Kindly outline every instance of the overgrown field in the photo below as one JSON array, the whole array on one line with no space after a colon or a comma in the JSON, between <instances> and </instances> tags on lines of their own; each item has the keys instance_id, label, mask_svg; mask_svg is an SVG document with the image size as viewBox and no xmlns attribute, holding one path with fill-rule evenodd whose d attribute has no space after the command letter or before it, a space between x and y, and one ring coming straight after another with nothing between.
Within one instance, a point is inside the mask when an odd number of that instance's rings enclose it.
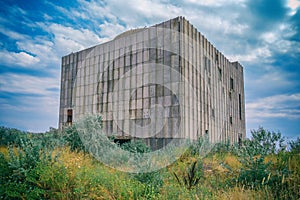
<instances>
[{"instance_id":1,"label":"overgrown field","mask_svg":"<svg viewBox=\"0 0 300 200\"><path fill-rule=\"evenodd\" d=\"M216 144L208 154L201 154L201 148L206 141L200 138L198 142L190 147L178 160L171 165L156 172L140 174L131 174L118 171L104 165L86 152L75 129L71 127L61 132L54 130L41 134L32 134L9 128L0 127L1 142L0 146L0 199L141 199L300 199L300 139L290 142L281 137L280 133L269 132L261 128L252 132L252 138L244 141L242 145ZM150 151L143 143L128 143L121 148L137 153Z\"/></svg>"}]
</instances>

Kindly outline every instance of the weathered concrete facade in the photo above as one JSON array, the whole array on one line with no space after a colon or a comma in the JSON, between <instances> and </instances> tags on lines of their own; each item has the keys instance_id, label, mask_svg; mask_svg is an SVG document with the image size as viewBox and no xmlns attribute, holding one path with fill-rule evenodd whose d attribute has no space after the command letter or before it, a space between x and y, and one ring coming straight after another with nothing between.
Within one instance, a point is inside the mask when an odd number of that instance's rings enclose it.
<instances>
[{"instance_id":1,"label":"weathered concrete facade","mask_svg":"<svg viewBox=\"0 0 300 200\"><path fill-rule=\"evenodd\" d=\"M192 25L182 17L177 18L146 28L128 31L118 36L113 40L82 51L70 54L62 58L60 110L59 117L59 128L68 125L87 113L102 113L104 129L108 135L114 135L121 138L133 137L142 138L151 146L162 146L175 138L188 138L195 139L208 133L211 141L229 140L233 143L245 137L245 113L243 67L237 62L231 62L221 53Z\"/></svg>"}]
</instances>

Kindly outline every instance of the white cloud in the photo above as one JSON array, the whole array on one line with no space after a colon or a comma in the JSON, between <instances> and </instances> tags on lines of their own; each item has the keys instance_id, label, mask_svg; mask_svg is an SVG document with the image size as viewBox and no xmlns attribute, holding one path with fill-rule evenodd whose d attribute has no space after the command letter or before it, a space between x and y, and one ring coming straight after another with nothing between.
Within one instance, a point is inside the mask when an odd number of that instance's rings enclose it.
<instances>
[{"instance_id":1,"label":"white cloud","mask_svg":"<svg viewBox=\"0 0 300 200\"><path fill-rule=\"evenodd\" d=\"M197 16L192 16L192 20L194 18L198 19L196 23L199 24L199 27L203 28L203 29L208 31L211 33L218 33L224 35L228 34L227 35L231 34L236 35L241 35L249 28L248 25L244 24L240 24L235 21L235 19L227 19L220 17L222 16L217 16L213 14L206 13L202 13L202 15L205 15L205 18L200 18Z\"/></svg>"},{"instance_id":2,"label":"white cloud","mask_svg":"<svg viewBox=\"0 0 300 200\"><path fill-rule=\"evenodd\" d=\"M57 120L59 104L59 92L57 92L59 88L59 77L52 78L46 77L41 77L28 75L24 75L9 73L0 74L0 94L5 92L10 94L11 98L4 98L0 97L0 105L1 103L0 112L3 114L0 118L1 121L14 126L18 126L24 128L28 130L41 131L46 131L49 126L57 127Z\"/></svg>"},{"instance_id":3,"label":"white cloud","mask_svg":"<svg viewBox=\"0 0 300 200\"><path fill-rule=\"evenodd\" d=\"M107 38L113 39L116 35L121 33L125 31L126 29L125 27L119 24L116 24L110 23L106 21L103 24L99 25L99 26L101 30L100 34L104 37L109 37Z\"/></svg>"},{"instance_id":4,"label":"white cloud","mask_svg":"<svg viewBox=\"0 0 300 200\"><path fill-rule=\"evenodd\" d=\"M54 89L59 89L59 77L54 78L46 77L40 77L29 75L18 74L10 73L2 73L4 74L0 74L0 92L6 92L18 94L18 93L25 94L31 94L41 96L54 96L52 95L58 92L50 90L48 89L56 88Z\"/></svg>"},{"instance_id":5,"label":"white cloud","mask_svg":"<svg viewBox=\"0 0 300 200\"><path fill-rule=\"evenodd\" d=\"M94 21L94 24L99 23L99 21L108 21L115 24L121 21L126 24L126 28L136 28L142 26L148 25L172 18L182 14L183 12L182 8L173 5L169 3L165 2L145 0L136 1L132 0L123 1L113 0L105 2L93 0L91 1L86 1L80 0L80 9L89 16L90 20ZM147 24L144 22L147 21Z\"/></svg>"},{"instance_id":6,"label":"white cloud","mask_svg":"<svg viewBox=\"0 0 300 200\"><path fill-rule=\"evenodd\" d=\"M116 21L116 17L110 9L110 7L106 6L103 5L103 2L96 1L94 0L88 1L82 0L80 0L78 1L80 5L81 13L85 13L84 15L80 15L81 18L85 19L87 14L89 16L90 20L95 20L93 21L99 20L103 20L101 19L107 18L113 21ZM76 15L78 15L78 11L74 10L72 10L72 14L73 13ZM109 3L108 1L107 3Z\"/></svg>"},{"instance_id":7,"label":"white cloud","mask_svg":"<svg viewBox=\"0 0 300 200\"><path fill-rule=\"evenodd\" d=\"M230 58L231 61L248 62L258 63L259 62L262 60L264 60L265 64L266 62L270 62L272 60L267 60L271 57L272 53L267 45L262 47L250 48L245 48L243 54L239 54L229 55L226 57Z\"/></svg>"},{"instance_id":8,"label":"white cloud","mask_svg":"<svg viewBox=\"0 0 300 200\"><path fill-rule=\"evenodd\" d=\"M16 44L18 48L19 49L23 51L29 52L32 54L41 61L38 66L40 68L50 66L54 63L56 63L59 61L59 57L56 54L53 48L54 48L54 44L46 38L41 38L37 37L33 39L26 39L17 41Z\"/></svg>"},{"instance_id":9,"label":"white cloud","mask_svg":"<svg viewBox=\"0 0 300 200\"><path fill-rule=\"evenodd\" d=\"M31 55L25 52L21 52L17 53L15 52L1 51L0 54L2 64L5 64L7 66L13 66L30 67L28 66L33 67L38 63L40 62L40 59L38 57L34 56Z\"/></svg>"},{"instance_id":10,"label":"white cloud","mask_svg":"<svg viewBox=\"0 0 300 200\"><path fill-rule=\"evenodd\" d=\"M50 33L54 35L54 41L53 39L55 50L60 54L58 55L62 56L67 53L75 52L97 44L101 43L106 40L99 37L98 35L91 31L87 29L75 29L71 27L67 27L59 24L51 24L50 23L49 28L45 29Z\"/></svg>"},{"instance_id":11,"label":"white cloud","mask_svg":"<svg viewBox=\"0 0 300 200\"><path fill-rule=\"evenodd\" d=\"M53 23L51 24L37 23L38 26L42 28L50 34L54 36L53 40L50 38L38 36L32 38L19 34L9 34L13 39L17 39L16 44L18 48L21 52L17 53L4 51L0 52L1 60L3 62L7 65L12 65L26 67L40 68L49 67L53 68L58 69L60 65L60 61L61 57L69 53L78 51L103 42L107 41L108 38L101 38L95 33L87 29L76 29L58 24ZM108 33L108 28L105 32Z\"/></svg>"},{"instance_id":12,"label":"white cloud","mask_svg":"<svg viewBox=\"0 0 300 200\"><path fill-rule=\"evenodd\" d=\"M8 37L12 39L19 40L24 39L28 39L29 37L27 35L21 34L17 32L11 30L3 27L0 27L0 33L7 36Z\"/></svg>"},{"instance_id":13,"label":"white cloud","mask_svg":"<svg viewBox=\"0 0 300 200\"><path fill-rule=\"evenodd\" d=\"M299 6L300 8L300 1L298 0L288 0L288 7L290 7L292 11L291 10L291 15L294 15L295 14L297 9L298 9Z\"/></svg>"},{"instance_id":14,"label":"white cloud","mask_svg":"<svg viewBox=\"0 0 300 200\"><path fill-rule=\"evenodd\" d=\"M244 3L246 1L244 0L207 0L203 1L195 0L185 0L186 3L191 3L203 6L207 6L216 7L224 5L233 4L238 4L240 5Z\"/></svg>"},{"instance_id":15,"label":"white cloud","mask_svg":"<svg viewBox=\"0 0 300 200\"><path fill-rule=\"evenodd\" d=\"M247 103L246 104L246 111L248 119L251 120L262 121L267 118L281 118L296 119L300 119L300 109L299 111L300 103L300 93L296 93L294 94L283 94L271 96L254 100L254 101Z\"/></svg>"},{"instance_id":16,"label":"white cloud","mask_svg":"<svg viewBox=\"0 0 300 200\"><path fill-rule=\"evenodd\" d=\"M43 132L47 131L49 126L57 127L57 119L59 107L59 98L58 94L54 93L51 95L43 96L39 96L23 95L18 98L10 99L4 99L0 97L0 105L1 103L0 111L2 114L0 117L1 122L13 127L19 127L22 129L29 130L35 132Z\"/></svg>"},{"instance_id":17,"label":"white cloud","mask_svg":"<svg viewBox=\"0 0 300 200\"><path fill-rule=\"evenodd\" d=\"M280 87L285 87L287 88L293 84L290 80L289 78L291 75L290 73L282 71L282 70L275 69L275 67L271 67L265 74L253 81L253 82L255 85L256 86L261 86L263 85L265 89L267 89L269 85L270 86L274 88L277 87L277 89ZM264 69L260 70L263 71L263 70Z\"/></svg>"}]
</instances>

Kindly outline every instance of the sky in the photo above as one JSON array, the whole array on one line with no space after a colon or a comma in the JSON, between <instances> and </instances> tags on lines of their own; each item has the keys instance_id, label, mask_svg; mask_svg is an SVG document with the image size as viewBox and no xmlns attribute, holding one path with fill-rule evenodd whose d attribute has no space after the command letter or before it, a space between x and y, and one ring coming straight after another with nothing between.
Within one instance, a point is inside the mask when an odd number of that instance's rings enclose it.
<instances>
[{"instance_id":1,"label":"sky","mask_svg":"<svg viewBox=\"0 0 300 200\"><path fill-rule=\"evenodd\" d=\"M286 137L292 139L300 136L300 0L149 0L112 0L108 1L102 0L47 1L43 0L3 0L0 9L0 126L12 127L27 131L40 132L46 131L51 127L57 128L59 104L61 59L62 56L111 40L117 35L127 30L156 24L178 16L183 16L188 20L218 49L231 61L238 61L244 66L247 137L251 130L256 130L261 126L271 131L280 132Z\"/></svg>"}]
</instances>

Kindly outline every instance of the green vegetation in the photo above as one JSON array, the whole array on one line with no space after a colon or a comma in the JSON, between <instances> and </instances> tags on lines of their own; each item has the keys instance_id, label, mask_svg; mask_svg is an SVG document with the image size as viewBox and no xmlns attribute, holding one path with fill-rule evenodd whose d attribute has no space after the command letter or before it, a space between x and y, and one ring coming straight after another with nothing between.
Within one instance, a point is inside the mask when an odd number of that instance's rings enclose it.
<instances>
[{"instance_id":1,"label":"green vegetation","mask_svg":"<svg viewBox=\"0 0 300 200\"><path fill-rule=\"evenodd\" d=\"M228 142L211 146L206 138L201 138L194 144L173 164L156 172L131 174L118 171L108 167L99 162L86 151L81 141L76 128L72 127L65 129L62 133L54 129L46 133L36 134L24 132L14 129L0 127L0 199L229 199L300 199L300 154L299 150L300 144L300 139L288 142L278 133L268 131L262 128L252 131L252 138L245 140L241 146L228 144ZM121 146L122 149L134 153L150 152L149 148L140 142L130 142Z\"/></svg>"}]
</instances>

